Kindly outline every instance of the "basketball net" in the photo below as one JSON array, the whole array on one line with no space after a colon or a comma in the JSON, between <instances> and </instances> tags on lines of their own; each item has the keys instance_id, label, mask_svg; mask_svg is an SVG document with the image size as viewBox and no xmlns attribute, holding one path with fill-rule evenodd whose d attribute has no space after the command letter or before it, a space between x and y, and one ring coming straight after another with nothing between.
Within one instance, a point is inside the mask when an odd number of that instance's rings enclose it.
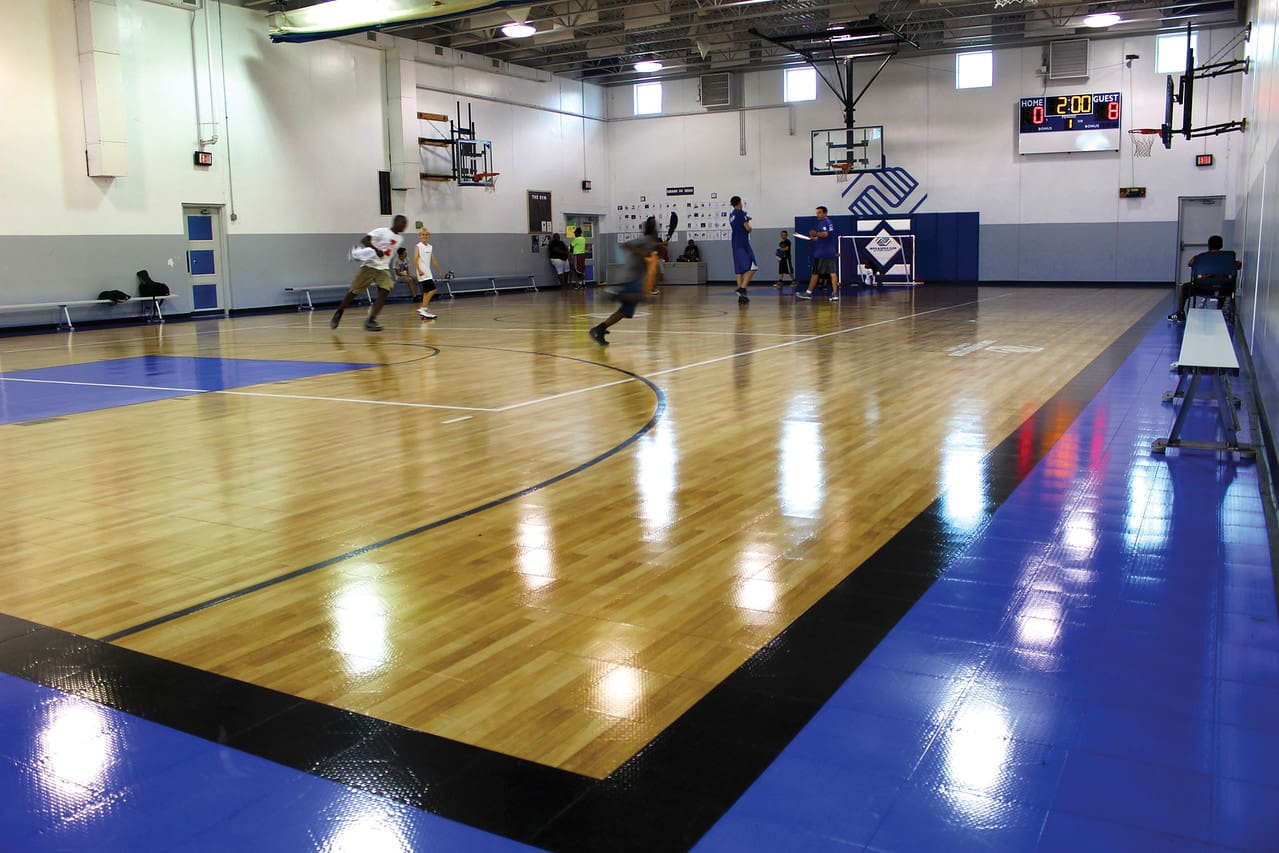
<instances>
[{"instance_id":1,"label":"basketball net","mask_svg":"<svg viewBox=\"0 0 1279 853\"><path fill-rule=\"evenodd\" d=\"M839 184L847 183L849 180L849 176L851 169L851 164L847 162L833 163L838 170L836 177L836 182Z\"/></svg>"},{"instance_id":2,"label":"basketball net","mask_svg":"<svg viewBox=\"0 0 1279 853\"><path fill-rule=\"evenodd\" d=\"M1133 158L1150 158L1152 155L1153 144L1158 136L1158 131L1152 131L1144 129L1135 129L1129 131L1130 138L1133 148Z\"/></svg>"}]
</instances>

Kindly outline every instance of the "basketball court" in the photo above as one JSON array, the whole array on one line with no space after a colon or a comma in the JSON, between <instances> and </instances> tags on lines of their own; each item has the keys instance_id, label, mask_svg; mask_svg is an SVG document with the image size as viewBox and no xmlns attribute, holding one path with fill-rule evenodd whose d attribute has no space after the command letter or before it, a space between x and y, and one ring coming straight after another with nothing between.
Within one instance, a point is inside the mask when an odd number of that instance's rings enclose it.
<instances>
[{"instance_id":1,"label":"basketball court","mask_svg":"<svg viewBox=\"0 0 1279 853\"><path fill-rule=\"evenodd\" d=\"M1268 401L1279 400L1270 363L1267 87L1274 67L1242 20L1269 11L1195 3L1175 15L1129 0L1104 9L1012 0L856 14L843 3L583 4L394 0L372 6L305 0L76 0L73 16L24 0L14 43L45 47L0 52L0 80L29 80L28 126L14 125L16 171L0 174L23 218L1 223L0 326L0 480L10 497L0 548L0 845L2 850L620 851L1274 849L1279 675ZM1209 247L1219 288L1184 311L1175 288ZM643 235L690 254L660 281L634 277L660 267ZM139 265L137 300L102 290Z\"/></svg>"},{"instance_id":2,"label":"basketball court","mask_svg":"<svg viewBox=\"0 0 1279 853\"><path fill-rule=\"evenodd\" d=\"M958 288L868 293L837 306L796 304L789 295L758 294L748 314L714 286L673 289L602 349L585 339L583 319L605 295L534 294L451 301L436 324L424 324L401 305L387 310L384 335L328 326L325 312L77 333L75 339L11 338L0 343L7 442L4 479L23 493L23 510L9 519L2 612L236 679L598 779L621 765L896 534L947 486L978 488L979 460L1155 304L1163 293L1139 289L1109 295L1105 322L1083 311L1097 291Z\"/></svg>"}]
</instances>

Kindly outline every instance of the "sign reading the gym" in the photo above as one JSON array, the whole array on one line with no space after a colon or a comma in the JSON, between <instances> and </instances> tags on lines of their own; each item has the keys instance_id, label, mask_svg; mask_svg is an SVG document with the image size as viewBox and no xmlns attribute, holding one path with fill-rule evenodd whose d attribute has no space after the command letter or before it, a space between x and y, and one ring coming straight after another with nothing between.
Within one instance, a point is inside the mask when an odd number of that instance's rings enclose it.
<instances>
[{"instance_id":1,"label":"sign reading the gym","mask_svg":"<svg viewBox=\"0 0 1279 853\"><path fill-rule=\"evenodd\" d=\"M675 196L691 196L695 194L695 188L691 186L684 187L666 187L666 196L670 197Z\"/></svg>"}]
</instances>

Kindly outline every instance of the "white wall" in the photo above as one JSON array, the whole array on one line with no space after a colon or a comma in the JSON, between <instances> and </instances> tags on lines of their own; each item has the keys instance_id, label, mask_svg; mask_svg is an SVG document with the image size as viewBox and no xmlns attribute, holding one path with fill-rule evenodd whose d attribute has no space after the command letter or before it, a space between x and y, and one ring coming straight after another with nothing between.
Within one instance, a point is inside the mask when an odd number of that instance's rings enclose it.
<instances>
[{"instance_id":1,"label":"white wall","mask_svg":"<svg viewBox=\"0 0 1279 853\"><path fill-rule=\"evenodd\" d=\"M271 44L263 13L211 2L199 13L140 0L118 0L120 50L129 140L127 177L88 178L75 25L72 0L4 0L0 40L0 132L0 303L93 296L100 289L132 286L132 271L147 267L171 283L184 278L182 203L224 205L232 308L281 304L284 285L340 281L350 275L343 254L353 237L381 223L377 173L418 152L392 151L388 108L453 113L455 100L471 101L480 135L495 143L496 168L503 173L496 195L448 184L424 184L393 195L394 209L429 222L444 243L450 235L503 235L501 240L485 239L487 266L470 272L544 272L545 258L530 255L527 236L526 189L552 189L557 213L603 211L609 193L603 89L516 68L492 74L477 57L447 52L447 66L416 60L434 58L434 48L382 35L300 44ZM197 114L218 124L213 168L194 167L191 154L199 145ZM410 60L409 73L387 75L387 49L397 49ZM417 138L416 118L411 115L403 128ZM595 193L581 191L583 177L594 180Z\"/></svg>"},{"instance_id":2,"label":"white wall","mask_svg":"<svg viewBox=\"0 0 1279 853\"><path fill-rule=\"evenodd\" d=\"M1118 91L1124 95L1124 128L1157 126L1162 121L1165 77L1154 73L1154 37L1093 40L1089 79L1048 86L1037 70L1043 62L1042 47L996 51L993 87L958 91L954 87L954 56L911 57L907 49L891 62L857 107L857 123L884 125L888 165L905 167L928 195L921 212L978 211L983 227L983 277L1028 280L1163 280L1172 275L1178 196L1234 194L1232 162L1243 143L1238 134L1190 143L1178 139L1170 152L1158 146L1150 160L1133 160L1126 133L1120 152L1018 156L1018 99L1041 94ZM673 81L665 86L664 116L634 119L631 87L609 89L611 143L613 203L635 203L640 195L659 196L668 185L695 185L699 194L741 195L758 228L782 228L820 203L844 212L835 178L809 176L810 129L842 126L842 107L824 86L816 103L782 106L782 70L744 74L745 156L740 153L739 111L707 112L697 104L698 80ZM1034 263L1053 233L1083 224L1109 227L1104 264L1075 275L1068 269L1040 270ZM1240 117L1239 77L1200 82L1196 92L1196 124ZM1226 45L1237 31L1221 29L1199 33L1200 62ZM1150 240L1150 224L1159 223L1163 242L1156 253L1136 253L1125 242ZM1146 199L1118 199L1119 186L1148 186ZM1196 170L1193 153L1215 153L1217 166ZM867 80L877 64L868 60L855 66L859 79ZM1127 69L1123 56L1134 53L1141 56ZM1097 241L1097 233L1079 232L1080 239Z\"/></svg>"},{"instance_id":3,"label":"white wall","mask_svg":"<svg viewBox=\"0 0 1279 853\"><path fill-rule=\"evenodd\" d=\"M463 123L468 102L479 138L493 141L494 170L501 173L495 192L427 181L407 193L406 211L427 223L433 231L453 233L527 233L527 190L550 190L556 224L562 226L564 213L604 213L609 194L607 136L604 118L604 92L602 88L556 77L543 81L526 80L458 65L446 66L418 63L418 110L456 117L458 100L462 101ZM431 172L447 171L449 163L446 150L427 148L423 162ZM420 122L421 136L447 136L448 124ZM592 180L593 190L584 192L581 181Z\"/></svg>"}]
</instances>

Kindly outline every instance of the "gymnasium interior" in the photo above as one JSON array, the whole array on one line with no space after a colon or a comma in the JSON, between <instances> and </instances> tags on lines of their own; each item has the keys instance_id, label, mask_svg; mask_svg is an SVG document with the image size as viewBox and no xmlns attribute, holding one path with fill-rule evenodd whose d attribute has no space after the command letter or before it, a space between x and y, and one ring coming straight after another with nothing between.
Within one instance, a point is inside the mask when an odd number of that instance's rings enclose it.
<instances>
[{"instance_id":1,"label":"gymnasium interior","mask_svg":"<svg viewBox=\"0 0 1279 853\"><path fill-rule=\"evenodd\" d=\"M4 0L0 22L0 482L10 497L0 545L0 848L15 851L988 851L1273 851L1279 849L1279 634L1275 572L1279 303L1279 4L1257 0L552 0ZM364 247L426 244L439 266L352 291ZM637 274L635 245L651 219L668 256L645 298L598 340ZM549 257L554 235L572 245L565 273ZM837 242L834 277L818 271L822 243Z\"/></svg>"}]
</instances>

